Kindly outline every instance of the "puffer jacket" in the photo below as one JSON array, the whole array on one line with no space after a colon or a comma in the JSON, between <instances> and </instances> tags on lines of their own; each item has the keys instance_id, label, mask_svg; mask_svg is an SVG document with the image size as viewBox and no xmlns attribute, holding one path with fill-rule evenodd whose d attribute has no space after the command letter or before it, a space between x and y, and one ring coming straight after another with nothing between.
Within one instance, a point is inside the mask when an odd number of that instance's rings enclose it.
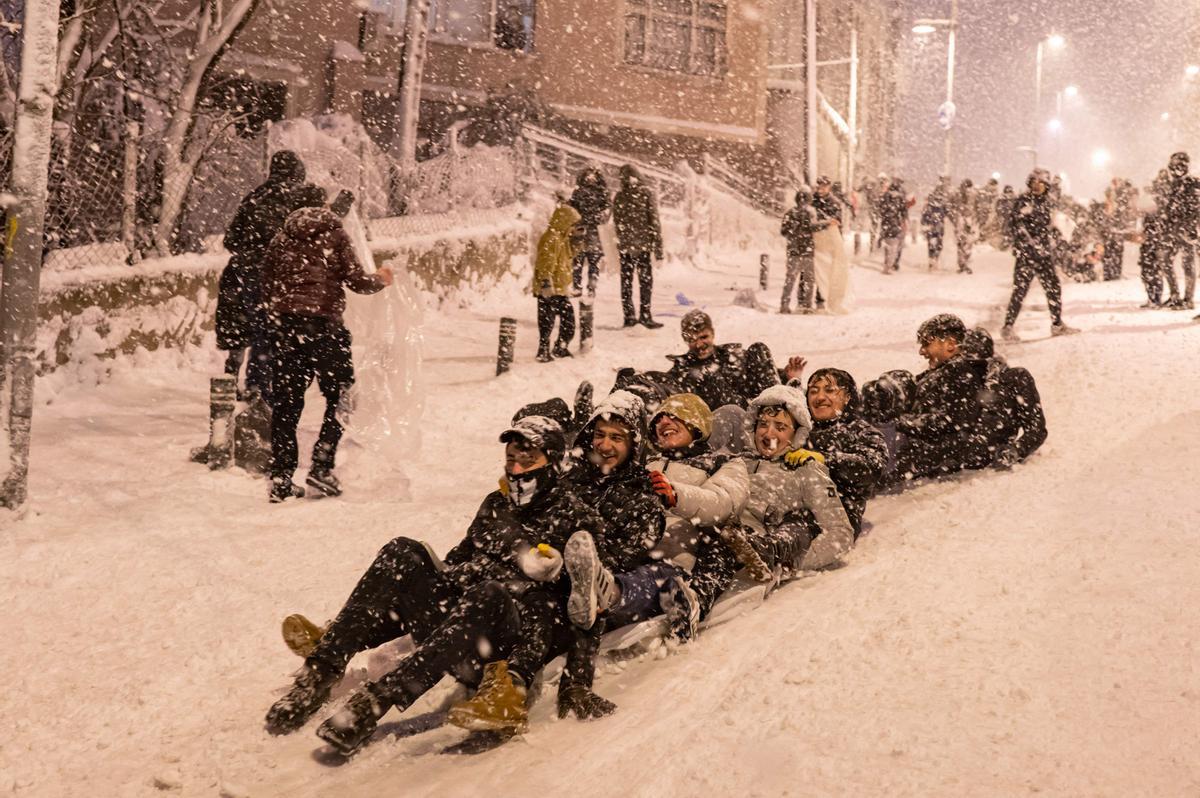
<instances>
[{"instance_id":1,"label":"puffer jacket","mask_svg":"<svg viewBox=\"0 0 1200 798\"><path fill-rule=\"evenodd\" d=\"M696 531L696 527L717 527L739 517L749 497L749 479L745 464L741 459L711 452L706 441L699 441L686 449L666 451L651 459L647 466L650 471L660 471L666 476L675 492L677 503L668 513L665 533L655 553L689 571L693 566L700 541Z\"/></svg>"},{"instance_id":2,"label":"puffer jacket","mask_svg":"<svg viewBox=\"0 0 1200 798\"><path fill-rule=\"evenodd\" d=\"M644 406L640 398L626 391L616 391L602 402L576 437L574 454L577 460L568 477L580 499L604 519L606 529L604 539L596 543L603 564L615 573L629 572L650 560L650 552L659 544L665 528L665 517L661 502L651 488L649 474L644 465ZM605 472L591 461L593 428L599 420L619 420L632 430L630 458L609 474Z\"/></svg>"},{"instance_id":3,"label":"puffer jacket","mask_svg":"<svg viewBox=\"0 0 1200 798\"><path fill-rule=\"evenodd\" d=\"M343 285L362 295L381 291L386 285L380 276L366 274L355 256L350 239L344 229L340 218L326 207L299 209L289 217L266 251L263 263L263 298L269 313L276 316L284 314L311 317L322 317L341 324L346 301Z\"/></svg>"},{"instance_id":4,"label":"puffer jacket","mask_svg":"<svg viewBox=\"0 0 1200 798\"><path fill-rule=\"evenodd\" d=\"M611 206L606 182L601 172L595 169L589 169L581 173L577 181L577 185L568 203L578 211L581 217L578 233L580 238L579 252L602 253L602 248L598 227L608 221L611 210Z\"/></svg>"},{"instance_id":5,"label":"puffer jacket","mask_svg":"<svg viewBox=\"0 0 1200 798\"><path fill-rule=\"evenodd\" d=\"M612 216L616 231L619 252L633 254L650 253L661 260L663 249L661 227L655 198L634 167L627 164L620 169L622 184L612 203Z\"/></svg>"},{"instance_id":6,"label":"puffer jacket","mask_svg":"<svg viewBox=\"0 0 1200 798\"><path fill-rule=\"evenodd\" d=\"M854 533L838 492L826 466L812 459L797 468L787 467L783 460L785 453L806 447L810 426L805 394L801 390L787 386L773 386L751 402L745 418L746 433L752 437L760 407L784 406L797 426L790 445L771 458L755 454L743 457L751 484L749 498L740 516L741 524L760 534L779 527L786 522L799 519L818 531L797 566L801 569L819 569L833 564L853 546Z\"/></svg>"},{"instance_id":7,"label":"puffer jacket","mask_svg":"<svg viewBox=\"0 0 1200 798\"><path fill-rule=\"evenodd\" d=\"M674 362L667 375L680 385L682 390L699 395L712 410L730 403L745 407L748 401L770 385L779 383L779 374L775 368L769 348L760 341L744 349L739 343L716 345L714 355L706 359L701 359L691 352L667 357Z\"/></svg>"},{"instance_id":8,"label":"puffer jacket","mask_svg":"<svg viewBox=\"0 0 1200 798\"><path fill-rule=\"evenodd\" d=\"M840 418L815 423L809 436L807 448L821 453L825 458L825 463L836 486L856 537L861 533L861 524L867 502L873 496L887 469L889 456L887 444L882 432L878 428L851 412L846 412Z\"/></svg>"},{"instance_id":9,"label":"puffer jacket","mask_svg":"<svg viewBox=\"0 0 1200 798\"><path fill-rule=\"evenodd\" d=\"M575 253L571 241L571 230L580 220L580 214L568 205L558 205L551 216L546 230L539 239L532 288L536 297L569 296L572 284L572 264Z\"/></svg>"}]
</instances>

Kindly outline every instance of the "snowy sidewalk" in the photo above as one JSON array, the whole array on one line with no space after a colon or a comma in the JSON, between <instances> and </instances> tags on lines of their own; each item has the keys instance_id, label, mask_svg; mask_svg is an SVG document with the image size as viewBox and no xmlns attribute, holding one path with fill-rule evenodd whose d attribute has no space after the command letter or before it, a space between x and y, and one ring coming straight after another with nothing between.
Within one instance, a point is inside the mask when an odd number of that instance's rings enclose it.
<instances>
[{"instance_id":1,"label":"snowy sidewalk","mask_svg":"<svg viewBox=\"0 0 1200 798\"><path fill-rule=\"evenodd\" d=\"M665 368L664 353L680 352L678 291L714 315L718 342L765 340L779 360L799 352L815 367L840 365L864 382L889 368L922 369L914 334L920 320L946 310L995 329L1011 280L1011 258L984 250L972 276L925 272L913 247L901 273L883 277L874 264L851 271L858 309L848 316L781 317L731 305L734 290L757 282L757 257L692 271L676 265L656 274L656 312L665 329L621 331L615 270L603 274L594 353L549 365L534 364L534 301L514 290L427 313L423 446L405 466L413 500L386 489L355 491L356 455L350 451L346 497L269 507L264 485L237 472L211 473L186 461L207 427L207 379L217 360L198 365L150 358L98 388L65 388L35 416L31 503L25 519L0 521L0 610L17 634L0 653L7 688L0 697L0 792L35 795L461 795L558 793L569 780L573 795L755 794L938 795L1179 795L1200 793L1200 694L1194 613L1200 598L1194 531L1200 527L1200 401L1194 359L1200 335L1189 314L1137 310L1143 298L1138 281L1065 286L1067 320L1084 334L999 348L1036 376L1046 409L1050 439L1032 461L1010 473L983 473L872 502L867 516L874 526L843 569L786 587L758 611L712 631L674 656L600 676L597 689L621 707L613 718L588 724L552 719L552 700L536 707L528 736L486 756L463 760L431 755L461 733L448 729L377 742L343 768L315 763L311 727L277 740L262 732L262 716L298 662L278 640L278 621L293 610L321 619L334 613L378 547L398 533L428 539L441 551L456 542L503 466L495 437L521 403L571 394L581 378L607 392L618 367ZM493 379L496 320L501 313L519 317L517 362L511 374ZM1035 287L1017 328L1031 338L1049 334L1044 299ZM763 304L778 307L779 266Z\"/></svg>"}]
</instances>

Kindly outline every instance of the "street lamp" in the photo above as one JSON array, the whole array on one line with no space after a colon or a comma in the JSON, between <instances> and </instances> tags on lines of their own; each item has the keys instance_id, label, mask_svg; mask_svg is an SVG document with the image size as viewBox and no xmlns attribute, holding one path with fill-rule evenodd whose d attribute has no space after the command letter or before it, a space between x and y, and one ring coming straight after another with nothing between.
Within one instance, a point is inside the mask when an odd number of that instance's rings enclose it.
<instances>
[{"instance_id":1,"label":"street lamp","mask_svg":"<svg viewBox=\"0 0 1200 798\"><path fill-rule=\"evenodd\" d=\"M1186 66L1185 73L1186 77L1190 78L1194 78L1198 75L1200 75L1200 65L1193 64Z\"/></svg>"},{"instance_id":2,"label":"street lamp","mask_svg":"<svg viewBox=\"0 0 1200 798\"><path fill-rule=\"evenodd\" d=\"M1036 143L1040 131L1043 60L1044 48L1048 46L1052 50L1058 50L1065 46L1065 40L1060 34L1052 34L1038 42L1036 50L1035 95L1034 135ZM1035 151L1035 167L1036 165L1036 149Z\"/></svg>"},{"instance_id":3,"label":"street lamp","mask_svg":"<svg viewBox=\"0 0 1200 798\"><path fill-rule=\"evenodd\" d=\"M1111 155L1107 149L1103 148L1097 148L1092 154L1092 164L1097 169L1103 169L1108 165L1111 160Z\"/></svg>"},{"instance_id":4,"label":"street lamp","mask_svg":"<svg viewBox=\"0 0 1200 798\"><path fill-rule=\"evenodd\" d=\"M1063 89L1063 93L1066 98L1070 99L1074 99L1078 96L1079 90L1077 86L1072 84L1067 86Z\"/></svg>"},{"instance_id":5,"label":"street lamp","mask_svg":"<svg viewBox=\"0 0 1200 798\"><path fill-rule=\"evenodd\" d=\"M914 34L921 35L930 34L943 27L948 30L946 99L939 111L939 119L945 131L943 174L950 175L951 170L953 127L956 110L954 103L954 80L956 49L956 38L958 14L958 0L952 0L951 14L948 19L923 18L915 20L912 30Z\"/></svg>"}]
</instances>

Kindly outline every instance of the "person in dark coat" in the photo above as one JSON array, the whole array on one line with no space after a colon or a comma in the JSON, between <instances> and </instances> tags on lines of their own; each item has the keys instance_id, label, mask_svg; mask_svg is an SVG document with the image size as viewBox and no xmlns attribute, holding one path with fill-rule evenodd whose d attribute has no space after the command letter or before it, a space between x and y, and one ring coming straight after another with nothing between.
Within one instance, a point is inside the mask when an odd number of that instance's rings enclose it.
<instances>
[{"instance_id":1,"label":"person in dark coat","mask_svg":"<svg viewBox=\"0 0 1200 798\"><path fill-rule=\"evenodd\" d=\"M333 472L335 456L343 429L337 413L341 397L354 381L350 334L343 322L345 287L362 294L376 293L392 283L392 272L384 266L371 276L364 272L341 221L354 197L344 191L334 203L340 214L322 205L325 192L314 186L303 206L289 217L263 257L262 291L271 326L274 384L271 430L272 452L270 500L275 503L304 493L291 480L298 463L296 431L304 405L304 394L313 379L317 380L327 405L306 483L326 496L340 495L341 488Z\"/></svg>"},{"instance_id":2,"label":"person in dark coat","mask_svg":"<svg viewBox=\"0 0 1200 798\"><path fill-rule=\"evenodd\" d=\"M1012 211L1016 201L1016 195L1012 186L1005 185L996 204L996 214L999 226L1000 240L1000 249L1007 250L1012 247Z\"/></svg>"},{"instance_id":3,"label":"person in dark coat","mask_svg":"<svg viewBox=\"0 0 1200 798\"><path fill-rule=\"evenodd\" d=\"M1062 318L1062 292L1061 283L1054 267L1054 236L1052 232L1052 201L1049 193L1051 182L1049 173L1042 169L1032 171L1027 181L1028 191L1015 200L1011 217L1015 256L1014 284L1001 336L1010 341L1020 340L1013 328L1028 290L1035 276L1043 286L1052 319L1051 331L1054 336L1079 332L1065 324Z\"/></svg>"},{"instance_id":4,"label":"person in dark coat","mask_svg":"<svg viewBox=\"0 0 1200 798\"><path fill-rule=\"evenodd\" d=\"M1163 303L1163 253L1165 241L1165 234L1160 214L1154 209L1144 215L1140 234L1139 259L1139 266L1141 277L1147 296L1147 302L1141 306L1144 308L1160 308ZM1172 281L1175 275L1171 272Z\"/></svg>"},{"instance_id":5,"label":"person in dark coat","mask_svg":"<svg viewBox=\"0 0 1200 798\"><path fill-rule=\"evenodd\" d=\"M603 256L603 251L598 228L610 219L611 207L607 185L602 173L598 169L590 168L580 173L577 179L577 186L569 200L569 204L580 214L581 219L577 225L578 240L574 262L573 285L575 295L579 296L582 292L584 266L586 265L588 281L587 297L594 298L599 271L599 263Z\"/></svg>"},{"instance_id":6,"label":"person in dark coat","mask_svg":"<svg viewBox=\"0 0 1200 798\"><path fill-rule=\"evenodd\" d=\"M959 351L967 330L961 319L949 314L939 314L922 323L918 333L921 355L928 360L930 368L916 376L916 394L912 407L897 419L896 428L906 436L897 454L895 479L908 480L953 473L978 463L981 451L986 445L980 433L980 417L982 410L979 400L985 369L984 364L967 358Z\"/></svg>"},{"instance_id":7,"label":"person in dark coat","mask_svg":"<svg viewBox=\"0 0 1200 798\"><path fill-rule=\"evenodd\" d=\"M1168 167L1168 179L1163 191L1164 203L1161 210L1165 232L1164 248L1161 253L1164 273L1169 274L1172 294L1166 306L1172 309L1191 309L1194 305L1195 275L1195 253L1200 222L1200 179L1190 175L1190 158L1186 152L1177 152L1171 156ZM1184 276L1184 291L1182 297L1177 293L1175 287L1174 263L1176 256L1180 254Z\"/></svg>"},{"instance_id":8,"label":"person in dark coat","mask_svg":"<svg viewBox=\"0 0 1200 798\"><path fill-rule=\"evenodd\" d=\"M620 264L621 294L625 328L640 324L648 328L656 329L664 326L652 318L651 305L653 285L652 260L661 261L663 257L663 239L656 200L637 169L631 165L623 165L620 170L621 186L613 199L612 216L615 225ZM633 298L633 284L635 272L638 280L639 312L635 317Z\"/></svg>"},{"instance_id":9,"label":"person in dark coat","mask_svg":"<svg viewBox=\"0 0 1200 798\"><path fill-rule=\"evenodd\" d=\"M698 394L710 408L731 404L745 408L750 400L757 396L768 386L779 383L779 375L773 363L770 351L765 344L756 343L744 350L740 344L716 345L712 318L701 310L691 310L681 320L682 335L689 348L686 354L669 356L674 363L667 373L683 391Z\"/></svg>"},{"instance_id":10,"label":"person in dark coat","mask_svg":"<svg viewBox=\"0 0 1200 798\"><path fill-rule=\"evenodd\" d=\"M985 363L984 389L980 395L981 411L980 428L987 445L980 465L1008 469L1027 458L1040 447L1047 437L1046 421L1035 379L1028 370L1018 367L1010 367L1004 359L995 355L993 339L984 328L976 328L967 332L962 345L964 357Z\"/></svg>"},{"instance_id":11,"label":"person in dark coat","mask_svg":"<svg viewBox=\"0 0 1200 798\"><path fill-rule=\"evenodd\" d=\"M270 402L270 355L267 349L267 325L261 302L260 283L261 262L267 247L288 216L298 208L306 174L304 165L293 151L281 150L272 155L268 178L242 200L225 234L224 247L232 255L220 277L216 319L217 347L227 352L225 373L237 376L246 349L250 347L250 358L247 365L246 384L248 390L255 391Z\"/></svg>"},{"instance_id":12,"label":"person in dark coat","mask_svg":"<svg viewBox=\"0 0 1200 798\"><path fill-rule=\"evenodd\" d=\"M816 370L810 377L807 386L807 404L813 422L806 449L820 454L838 490L856 538L861 534L862 520L867 502L874 494L887 468L888 451L882 433L860 416L860 398L854 378L847 372L835 367ZM785 458L789 465L801 464L804 460L803 453L794 453Z\"/></svg>"},{"instance_id":13,"label":"person in dark coat","mask_svg":"<svg viewBox=\"0 0 1200 798\"><path fill-rule=\"evenodd\" d=\"M903 239L907 225L908 205L901 180L897 178L893 180L887 191L881 198L879 203L880 223L880 235L883 248L883 273L887 274L898 270L903 246Z\"/></svg>"},{"instance_id":14,"label":"person in dark coat","mask_svg":"<svg viewBox=\"0 0 1200 798\"><path fill-rule=\"evenodd\" d=\"M791 295L799 277L797 292L798 311L804 315L814 312L815 273L813 233L831 224L829 220L818 221L812 205L813 196L810 190L805 187L795 193L795 206L784 215L781 227L781 235L786 239L787 263L780 309L781 315L790 313Z\"/></svg>"},{"instance_id":15,"label":"person in dark coat","mask_svg":"<svg viewBox=\"0 0 1200 798\"><path fill-rule=\"evenodd\" d=\"M920 219L923 232L926 237L930 271L936 268L943 248L948 199L944 187L944 182L940 182L928 196Z\"/></svg>"}]
</instances>

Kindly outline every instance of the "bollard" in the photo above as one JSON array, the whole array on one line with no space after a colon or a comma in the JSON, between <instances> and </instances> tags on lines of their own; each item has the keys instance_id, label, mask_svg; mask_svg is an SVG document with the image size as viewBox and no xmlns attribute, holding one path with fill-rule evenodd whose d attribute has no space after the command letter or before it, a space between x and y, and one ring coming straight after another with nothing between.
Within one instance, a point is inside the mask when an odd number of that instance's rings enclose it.
<instances>
[{"instance_id":1,"label":"bollard","mask_svg":"<svg viewBox=\"0 0 1200 798\"><path fill-rule=\"evenodd\" d=\"M496 372L497 377L509 370L513 362L516 330L516 319L508 317L502 317L500 321L499 342Z\"/></svg>"},{"instance_id":2,"label":"bollard","mask_svg":"<svg viewBox=\"0 0 1200 798\"><path fill-rule=\"evenodd\" d=\"M590 351L592 346L594 315L593 317L593 303L581 301L579 306L580 316L580 352L583 353Z\"/></svg>"},{"instance_id":3,"label":"bollard","mask_svg":"<svg viewBox=\"0 0 1200 798\"><path fill-rule=\"evenodd\" d=\"M857 231L854 234L854 238L853 251L856 256L860 254L861 250L861 233Z\"/></svg>"},{"instance_id":4,"label":"bollard","mask_svg":"<svg viewBox=\"0 0 1200 798\"><path fill-rule=\"evenodd\" d=\"M233 419L236 397L236 376L212 377L210 384L210 431L209 454L207 462L208 467L213 470L227 468L232 460L234 440Z\"/></svg>"},{"instance_id":5,"label":"bollard","mask_svg":"<svg viewBox=\"0 0 1200 798\"><path fill-rule=\"evenodd\" d=\"M766 252L760 255L760 265L759 284L761 289L765 291L768 287L769 267L769 256Z\"/></svg>"}]
</instances>

